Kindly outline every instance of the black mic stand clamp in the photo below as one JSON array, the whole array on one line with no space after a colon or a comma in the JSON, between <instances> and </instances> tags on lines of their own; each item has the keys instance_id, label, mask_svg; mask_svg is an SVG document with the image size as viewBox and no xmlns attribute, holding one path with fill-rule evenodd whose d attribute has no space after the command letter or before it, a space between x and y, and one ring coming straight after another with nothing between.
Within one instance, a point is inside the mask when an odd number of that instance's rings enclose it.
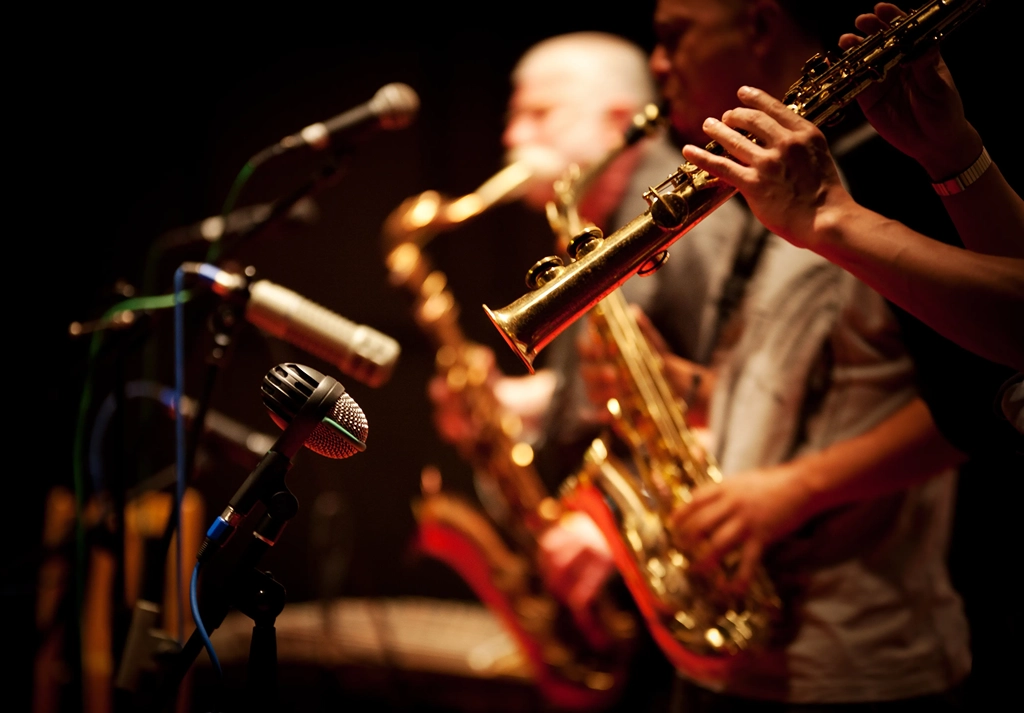
<instances>
[{"instance_id":1,"label":"black mic stand clamp","mask_svg":"<svg viewBox=\"0 0 1024 713\"><path fill-rule=\"evenodd\" d=\"M238 583L234 607L254 622L251 639L246 681L246 699L250 710L259 712L276 710L278 704L276 618L284 609L286 589L270 573L254 569L246 573L241 573L241 579ZM254 537L270 547L283 530L285 523L297 513L298 503L290 491L285 490L274 494L265 516L253 533Z\"/></svg>"},{"instance_id":2,"label":"black mic stand clamp","mask_svg":"<svg viewBox=\"0 0 1024 713\"><path fill-rule=\"evenodd\" d=\"M252 539L236 561L225 586L201 612L207 629L211 633L221 625L231 609L236 609L254 621L249 655L245 699L248 710L257 713L276 713L278 704L277 670L276 617L283 611L286 590L270 573L259 570L257 566L263 555L276 543L287 523L298 512L298 501L291 492L284 488L266 500L266 511L252 533ZM199 632L195 630L172 663L161 690L166 711L170 710L179 684L204 646Z\"/></svg>"}]
</instances>

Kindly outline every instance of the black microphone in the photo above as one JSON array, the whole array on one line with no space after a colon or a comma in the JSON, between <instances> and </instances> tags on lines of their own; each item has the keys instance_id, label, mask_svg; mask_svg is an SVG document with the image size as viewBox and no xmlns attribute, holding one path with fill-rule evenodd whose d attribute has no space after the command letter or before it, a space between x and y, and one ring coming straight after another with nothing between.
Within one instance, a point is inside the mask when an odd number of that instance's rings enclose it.
<instances>
[{"instance_id":1,"label":"black microphone","mask_svg":"<svg viewBox=\"0 0 1024 713\"><path fill-rule=\"evenodd\" d=\"M162 234L157 241L160 248L164 250L197 243L214 243L220 240L245 235L270 219L273 209L273 204L260 203L235 209L226 216L215 215L190 225L174 228ZM295 226L310 226L316 223L319 218L319 207L313 198L305 197L294 204L282 218Z\"/></svg>"},{"instance_id":2,"label":"black microphone","mask_svg":"<svg viewBox=\"0 0 1024 713\"><path fill-rule=\"evenodd\" d=\"M378 387L390 378L401 351L398 341L370 327L351 322L332 311L286 288L266 280L247 283L246 278L206 264L184 262L183 269L199 274L212 282L214 291L224 295L247 294L245 320L267 332L336 366L344 373L371 387Z\"/></svg>"},{"instance_id":3,"label":"black microphone","mask_svg":"<svg viewBox=\"0 0 1024 713\"><path fill-rule=\"evenodd\" d=\"M285 137L275 145L267 148L271 155L277 155L293 149L308 147L314 150L324 150L332 144L349 145L367 133L377 129L392 130L404 128L411 123L419 108L419 96L410 86L400 83L391 83L380 88L369 101L325 121L311 124L297 133Z\"/></svg>"},{"instance_id":4,"label":"black microphone","mask_svg":"<svg viewBox=\"0 0 1024 713\"><path fill-rule=\"evenodd\" d=\"M202 561L225 543L256 504L261 501L269 507L275 494L285 491L284 478L296 453L304 446L328 458L338 459L345 458L365 449L368 425L362 410L347 393L340 382L309 367L286 362L271 369L264 378L261 388L264 403L275 423L283 429L282 434L231 499L223 512L211 525L197 556Z\"/></svg>"}]
</instances>

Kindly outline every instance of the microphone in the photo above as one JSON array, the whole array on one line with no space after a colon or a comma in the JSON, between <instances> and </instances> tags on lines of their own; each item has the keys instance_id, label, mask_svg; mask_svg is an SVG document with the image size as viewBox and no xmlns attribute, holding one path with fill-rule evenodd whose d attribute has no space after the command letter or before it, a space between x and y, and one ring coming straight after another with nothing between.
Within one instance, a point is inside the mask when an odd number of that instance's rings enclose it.
<instances>
[{"instance_id":1,"label":"microphone","mask_svg":"<svg viewBox=\"0 0 1024 713\"><path fill-rule=\"evenodd\" d=\"M349 144L370 131L378 129L391 130L404 128L411 123L419 109L419 96L410 86L400 83L392 83L381 87L369 101L325 121L311 124L297 133L285 137L270 149L272 156L305 146L317 151L324 150L333 143Z\"/></svg>"},{"instance_id":2,"label":"microphone","mask_svg":"<svg viewBox=\"0 0 1024 713\"><path fill-rule=\"evenodd\" d=\"M344 373L371 387L378 387L389 379L400 354L400 347L396 340L367 326L357 324L290 290L267 280L260 280L247 284L245 278L207 264L184 263L183 268L211 280L215 293L226 295L247 291L248 299L245 315L247 321L269 333L336 366Z\"/></svg>"},{"instance_id":3,"label":"microphone","mask_svg":"<svg viewBox=\"0 0 1024 713\"><path fill-rule=\"evenodd\" d=\"M291 457L303 446L323 456L334 459L343 459L365 449L365 442L368 432L368 424L364 413L339 382L309 367L292 363L275 366L264 378L261 388L264 403L272 419L285 432L273 449ZM289 430L297 433L288 437Z\"/></svg>"},{"instance_id":4,"label":"microphone","mask_svg":"<svg viewBox=\"0 0 1024 713\"><path fill-rule=\"evenodd\" d=\"M244 235L255 227L268 221L273 211L273 204L262 203L238 208L226 216L215 215L193 224L172 229L162 234L158 239L159 246L164 250L197 243L212 243L238 235ZM295 203L284 216L285 220L297 226L310 226L316 223L319 218L319 207L311 197L305 197Z\"/></svg>"},{"instance_id":5,"label":"microphone","mask_svg":"<svg viewBox=\"0 0 1024 713\"><path fill-rule=\"evenodd\" d=\"M294 457L303 446L323 456L335 459L345 458L365 449L368 426L365 415L340 382L309 367L292 363L285 363L272 368L264 378L261 388L264 403L272 419L283 431L279 438L231 499L225 509L209 528L196 558L201 562L225 543L256 504L261 501L270 509L276 495L288 491L283 481Z\"/></svg>"},{"instance_id":6,"label":"microphone","mask_svg":"<svg viewBox=\"0 0 1024 713\"><path fill-rule=\"evenodd\" d=\"M378 387L390 378L400 353L400 346L396 340L367 326L354 323L288 289L266 280L260 280L249 285L249 297L245 317L249 322L273 335L333 364L346 374L371 387Z\"/></svg>"}]
</instances>

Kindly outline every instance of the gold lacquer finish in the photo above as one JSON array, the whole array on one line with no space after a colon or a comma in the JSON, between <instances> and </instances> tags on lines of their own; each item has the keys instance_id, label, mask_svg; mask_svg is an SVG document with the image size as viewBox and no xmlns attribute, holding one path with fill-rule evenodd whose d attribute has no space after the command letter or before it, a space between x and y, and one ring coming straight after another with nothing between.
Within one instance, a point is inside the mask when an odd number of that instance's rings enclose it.
<instances>
[{"instance_id":1,"label":"gold lacquer finish","mask_svg":"<svg viewBox=\"0 0 1024 713\"><path fill-rule=\"evenodd\" d=\"M736 190L688 162L644 195L650 207L646 212L605 239L598 249L568 265L557 276L502 309L493 309L483 308L508 343L532 372L534 358L551 340L629 278L646 267L650 260L732 196ZM821 126L835 119L838 113L866 87L885 77L888 71L903 61L938 43L986 4L988 0L933 0L839 56L817 55L807 61L802 78L792 85L783 100L794 112ZM706 149L724 156L724 149L713 141Z\"/></svg>"},{"instance_id":2,"label":"gold lacquer finish","mask_svg":"<svg viewBox=\"0 0 1024 713\"><path fill-rule=\"evenodd\" d=\"M501 617L514 616L512 627L538 672L538 683L551 702L561 708L600 709L607 695L621 685L637 624L632 616L613 607L609 599L600 601L592 621L579 622L543 588L536 566L537 538L563 516L562 504L548 494L533 464L533 449L523 440L521 419L501 408L490 383L490 356L486 349L467 340L459 325L457 304L448 289L445 274L433 269L422 249L431 238L515 194L536 172L520 161L499 172L472 194L452 201L431 190L404 202L384 223L384 237L391 283L412 293L416 322L436 345L435 367L452 391L460 394L477 434L473 447L462 455L492 490L499 492L508 513L503 525L511 550L488 519L473 507L460 503L434 485L414 509L421 527L443 525L483 556L487 573L485 582L467 579L484 601L494 606L493 597L499 595L506 605L495 607ZM440 555L459 570L466 560L452 546Z\"/></svg>"},{"instance_id":3,"label":"gold lacquer finish","mask_svg":"<svg viewBox=\"0 0 1024 713\"><path fill-rule=\"evenodd\" d=\"M572 502L573 489L592 484L616 504L615 531L604 534L625 544L630 562L617 562L631 591L641 605L658 642L675 666L694 675L703 675L721 659L752 648L768 640L782 606L763 568L745 592L737 592L729 581L739 559L735 552L718 572L695 572L689 566L690 558L674 546L665 525L666 519L680 504L691 500L690 490L702 484L722 481L716 462L703 451L685 419L686 407L664 377L661 357L653 351L640 330L621 290L615 289L600 301L587 315L618 370L621 393L607 404L614 432L632 453L632 468L610 454L608 441L598 438L587 451L581 471L563 487L563 497ZM574 263L561 267L548 279L536 280L539 290L581 261L588 260L605 249L606 241L598 228L584 224L577 211L578 198L585 192L575 187L574 180L585 185L594 175L574 172L555 185L556 200L548 205L548 219ZM668 257L655 255L650 270L654 271ZM601 164L606 166L618 150Z\"/></svg>"}]
</instances>

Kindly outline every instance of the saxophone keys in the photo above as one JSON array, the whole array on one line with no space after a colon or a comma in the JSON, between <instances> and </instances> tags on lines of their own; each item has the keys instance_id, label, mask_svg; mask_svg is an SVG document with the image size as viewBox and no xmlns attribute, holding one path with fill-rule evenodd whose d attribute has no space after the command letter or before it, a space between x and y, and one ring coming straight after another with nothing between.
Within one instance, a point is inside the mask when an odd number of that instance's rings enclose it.
<instances>
[{"instance_id":1,"label":"saxophone keys","mask_svg":"<svg viewBox=\"0 0 1024 713\"><path fill-rule=\"evenodd\" d=\"M611 689L615 683L615 677L610 673L598 671L590 671L585 674L584 683L587 688L598 691L606 691Z\"/></svg>"},{"instance_id":2,"label":"saxophone keys","mask_svg":"<svg viewBox=\"0 0 1024 713\"><path fill-rule=\"evenodd\" d=\"M669 252L666 250L658 253L640 267L637 274L643 277L650 276L662 267L669 260Z\"/></svg>"},{"instance_id":3,"label":"saxophone keys","mask_svg":"<svg viewBox=\"0 0 1024 713\"><path fill-rule=\"evenodd\" d=\"M674 192L658 193L657 189L651 187L643 196L648 203L652 220L660 227L667 230L676 228L684 224L688 217L689 212L686 200L683 196Z\"/></svg>"},{"instance_id":4,"label":"saxophone keys","mask_svg":"<svg viewBox=\"0 0 1024 713\"><path fill-rule=\"evenodd\" d=\"M528 467L533 463L534 457L534 450L528 443L522 442L518 442L512 446L509 456L514 464L522 468Z\"/></svg>"},{"instance_id":5,"label":"saxophone keys","mask_svg":"<svg viewBox=\"0 0 1024 713\"><path fill-rule=\"evenodd\" d=\"M565 269L563 260L557 256L547 256L536 263L527 271L526 280L526 284L529 290L536 290L562 273Z\"/></svg>"},{"instance_id":6,"label":"saxophone keys","mask_svg":"<svg viewBox=\"0 0 1024 713\"><path fill-rule=\"evenodd\" d=\"M584 230L570 240L567 249L568 254L573 260L577 260L597 249L602 243L604 238L603 233L599 228L591 226Z\"/></svg>"},{"instance_id":7,"label":"saxophone keys","mask_svg":"<svg viewBox=\"0 0 1024 713\"><path fill-rule=\"evenodd\" d=\"M540 503L537 509L537 513L546 523L553 524L557 522L561 517L563 513L563 509L560 503L552 497L546 497Z\"/></svg>"}]
</instances>

